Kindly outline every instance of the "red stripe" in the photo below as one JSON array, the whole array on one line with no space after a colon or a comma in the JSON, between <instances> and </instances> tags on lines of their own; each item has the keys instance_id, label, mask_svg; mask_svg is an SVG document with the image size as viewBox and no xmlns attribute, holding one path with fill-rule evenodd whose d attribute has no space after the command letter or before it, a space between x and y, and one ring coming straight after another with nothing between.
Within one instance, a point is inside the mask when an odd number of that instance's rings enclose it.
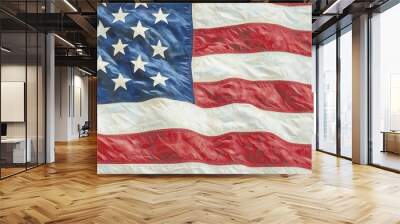
<instances>
[{"instance_id":1,"label":"red stripe","mask_svg":"<svg viewBox=\"0 0 400 224\"><path fill-rule=\"evenodd\" d=\"M293 53L307 56L311 56L311 39L312 33L309 31L304 31L296 30L273 24L257 23L248 23L239 25L205 29L195 29L194 31L193 56L200 56L212 54L235 53L250 53L266 51L277 51Z\"/></svg>"},{"instance_id":2,"label":"red stripe","mask_svg":"<svg viewBox=\"0 0 400 224\"><path fill-rule=\"evenodd\" d=\"M265 132L239 133L229 133L218 136L205 136L189 130L175 129L166 129L154 131L132 134L107 136L105 135L98 135L97 139L98 147L97 153L98 163L113 164L168 164L188 162L199 162L214 165L230 165L239 164L251 167L299 167L311 169L311 145L307 144L295 144L287 142L273 134Z\"/></svg>"},{"instance_id":3,"label":"red stripe","mask_svg":"<svg viewBox=\"0 0 400 224\"><path fill-rule=\"evenodd\" d=\"M307 112L313 112L313 95L311 85L289 81L251 81L234 78L233 78L215 82L198 82L193 84L196 105L205 108L217 107L233 103L246 103L251 104L261 109L270 111L296 113Z\"/></svg>"}]
</instances>

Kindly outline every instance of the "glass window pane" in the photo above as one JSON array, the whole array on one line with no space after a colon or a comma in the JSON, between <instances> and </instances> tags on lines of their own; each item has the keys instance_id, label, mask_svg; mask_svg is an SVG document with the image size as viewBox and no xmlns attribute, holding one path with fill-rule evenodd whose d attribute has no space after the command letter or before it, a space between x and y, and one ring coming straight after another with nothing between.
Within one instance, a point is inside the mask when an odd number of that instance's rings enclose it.
<instances>
[{"instance_id":1,"label":"glass window pane","mask_svg":"<svg viewBox=\"0 0 400 224\"><path fill-rule=\"evenodd\" d=\"M26 82L26 37L25 32L3 32L1 35L1 44L3 49L7 49L7 51L2 50L1 65L1 122L4 130L2 134L1 147L2 177L8 176L25 170L26 162L30 160L30 144L26 142L25 100Z\"/></svg>"},{"instance_id":2,"label":"glass window pane","mask_svg":"<svg viewBox=\"0 0 400 224\"><path fill-rule=\"evenodd\" d=\"M45 63L45 35L9 15L16 15L21 18L25 18L25 13L42 13L45 9L46 0L36 0L34 1L0 1L0 7L11 14L0 13L0 17L5 21L11 21L9 22L0 24L0 43L2 48L0 64L1 68L1 109L2 138L0 146L0 177L2 178L25 170L45 162L45 71L44 67ZM33 15L32 19L38 19L39 17ZM15 109L18 105L19 109Z\"/></svg>"},{"instance_id":3,"label":"glass window pane","mask_svg":"<svg viewBox=\"0 0 400 224\"><path fill-rule=\"evenodd\" d=\"M315 150L316 148L316 144L315 146L316 140L316 128L317 130L316 123L316 114L317 108L315 107L316 103L316 74L317 76L316 67L317 63L316 62L317 59L316 54L316 47L314 44L312 47L312 86L313 96L314 102L313 100L314 105L313 116L314 124L313 128L314 128L312 143L312 150Z\"/></svg>"},{"instance_id":4,"label":"glass window pane","mask_svg":"<svg viewBox=\"0 0 400 224\"><path fill-rule=\"evenodd\" d=\"M400 107L399 103L400 89L400 66L398 54L400 51L399 38L400 40L400 32L393 27L398 27L398 21L400 21L400 5L397 5L392 8L379 14L374 15L372 19L372 59L371 96L372 146L372 163L393 169L400 170Z\"/></svg>"},{"instance_id":5,"label":"glass window pane","mask_svg":"<svg viewBox=\"0 0 400 224\"><path fill-rule=\"evenodd\" d=\"M319 149L327 152L336 153L336 41L335 39L318 47L318 72L319 76L318 81L318 109L319 123L318 121L319 130L318 137Z\"/></svg>"},{"instance_id":6,"label":"glass window pane","mask_svg":"<svg viewBox=\"0 0 400 224\"><path fill-rule=\"evenodd\" d=\"M28 150L32 151L30 154L30 159L27 164L27 167L30 168L34 167L38 165L38 72L39 74L38 66L39 60L38 53L39 37L37 31L33 29L27 28L27 64L26 97L27 135L27 142L29 145ZM39 9L39 5L37 1L32 2L27 2L26 12L31 13L38 13ZM37 20L38 23L38 17L34 16L31 20Z\"/></svg>"},{"instance_id":7,"label":"glass window pane","mask_svg":"<svg viewBox=\"0 0 400 224\"><path fill-rule=\"evenodd\" d=\"M341 131L341 155L347 157L352 158L352 34L351 30L343 34L340 38L340 70L341 68L340 77L340 109Z\"/></svg>"},{"instance_id":8,"label":"glass window pane","mask_svg":"<svg viewBox=\"0 0 400 224\"><path fill-rule=\"evenodd\" d=\"M28 168L33 167L37 165L37 138L38 126L37 113L38 97L37 93L38 89L37 87L38 79L37 75L38 71L37 62L38 64L37 48L38 42L37 32L28 32L27 34L28 42L27 40L28 47L27 75L27 79L26 83L27 89L27 97L26 101L27 105L27 139L31 151L30 156L31 157L27 165Z\"/></svg>"}]
</instances>

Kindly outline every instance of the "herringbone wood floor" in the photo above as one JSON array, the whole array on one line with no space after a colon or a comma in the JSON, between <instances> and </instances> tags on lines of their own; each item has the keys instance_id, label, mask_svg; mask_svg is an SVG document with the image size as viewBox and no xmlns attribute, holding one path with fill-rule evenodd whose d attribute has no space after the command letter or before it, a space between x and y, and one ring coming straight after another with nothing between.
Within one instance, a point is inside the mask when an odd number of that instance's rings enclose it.
<instances>
[{"instance_id":1,"label":"herringbone wood floor","mask_svg":"<svg viewBox=\"0 0 400 224\"><path fill-rule=\"evenodd\" d=\"M314 153L313 174L309 175L279 176L156 176L96 176L96 147L95 138L91 137L80 141L57 145L57 163L40 167L10 178L0 181L0 223L164 223L211 223L215 224L226 223L371 223L375 224L400 223L400 175L366 166L353 165L348 161L320 153Z\"/></svg>"}]
</instances>

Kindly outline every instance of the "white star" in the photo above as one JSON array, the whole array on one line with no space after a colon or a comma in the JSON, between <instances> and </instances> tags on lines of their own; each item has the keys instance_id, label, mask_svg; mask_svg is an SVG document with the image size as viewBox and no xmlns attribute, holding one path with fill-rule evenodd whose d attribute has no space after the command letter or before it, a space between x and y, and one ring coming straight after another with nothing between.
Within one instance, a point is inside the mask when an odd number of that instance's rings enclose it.
<instances>
[{"instance_id":1,"label":"white star","mask_svg":"<svg viewBox=\"0 0 400 224\"><path fill-rule=\"evenodd\" d=\"M168 48L169 47L163 47L161 44L160 40L159 39L157 45L152 45L150 46L154 49L153 56L153 57L157 55L159 55L164 58L165 58L164 53Z\"/></svg>"},{"instance_id":2,"label":"white star","mask_svg":"<svg viewBox=\"0 0 400 224\"><path fill-rule=\"evenodd\" d=\"M156 85L161 84L165 86L166 86L165 81L169 79L170 78L165 77L160 74L160 72L158 72L156 76L150 77L150 78L154 80L153 85L153 87L158 86Z\"/></svg>"},{"instance_id":3,"label":"white star","mask_svg":"<svg viewBox=\"0 0 400 224\"><path fill-rule=\"evenodd\" d=\"M97 60L97 71L101 70L105 72L107 72L106 70L106 66L110 64L109 63L105 61L103 61L101 56L99 56Z\"/></svg>"},{"instance_id":4,"label":"white star","mask_svg":"<svg viewBox=\"0 0 400 224\"><path fill-rule=\"evenodd\" d=\"M115 91L119 88L121 87L126 90L127 90L126 86L126 82L130 81L132 79L126 78L125 79L121 73L120 75L119 73L118 78L114 79L111 80L115 83L114 91Z\"/></svg>"},{"instance_id":5,"label":"white star","mask_svg":"<svg viewBox=\"0 0 400 224\"><path fill-rule=\"evenodd\" d=\"M140 70L145 71L145 65L149 62L146 62L142 61L140 54L137 59L135 60L137 61L131 61L134 65L134 71L135 73L138 69L142 69Z\"/></svg>"},{"instance_id":6,"label":"white star","mask_svg":"<svg viewBox=\"0 0 400 224\"><path fill-rule=\"evenodd\" d=\"M153 13L152 15L156 17L155 24L161 21L163 21L167 23L168 23L167 18L168 14L169 15L168 13L164 14L163 13L161 9L161 7L158 12L159 13Z\"/></svg>"},{"instance_id":7,"label":"white star","mask_svg":"<svg viewBox=\"0 0 400 224\"><path fill-rule=\"evenodd\" d=\"M114 48L114 56L118 54L120 52L125 55L124 48L129 44L123 44L120 38L117 43L118 44L114 44L112 45Z\"/></svg>"},{"instance_id":8,"label":"white star","mask_svg":"<svg viewBox=\"0 0 400 224\"><path fill-rule=\"evenodd\" d=\"M105 38L107 38L107 31L111 28L109 27L104 27L104 26L100 20L99 23L99 24L97 28L97 37L102 36Z\"/></svg>"},{"instance_id":9,"label":"white star","mask_svg":"<svg viewBox=\"0 0 400 224\"><path fill-rule=\"evenodd\" d=\"M146 3L135 3L135 8L137 8L141 6L146 7L144 8L148 8L148 7Z\"/></svg>"},{"instance_id":10,"label":"white star","mask_svg":"<svg viewBox=\"0 0 400 224\"><path fill-rule=\"evenodd\" d=\"M121 7L120 6L118 13L112 13L112 14L114 17L113 23L119 21L125 22L125 18L128 14L129 13L125 13L123 12Z\"/></svg>"},{"instance_id":11,"label":"white star","mask_svg":"<svg viewBox=\"0 0 400 224\"><path fill-rule=\"evenodd\" d=\"M145 31L149 29L150 28L143 27L140 21L139 20L136 27L132 27L130 28L134 31L133 38L134 38L139 35L143 37L144 39L145 37Z\"/></svg>"}]
</instances>

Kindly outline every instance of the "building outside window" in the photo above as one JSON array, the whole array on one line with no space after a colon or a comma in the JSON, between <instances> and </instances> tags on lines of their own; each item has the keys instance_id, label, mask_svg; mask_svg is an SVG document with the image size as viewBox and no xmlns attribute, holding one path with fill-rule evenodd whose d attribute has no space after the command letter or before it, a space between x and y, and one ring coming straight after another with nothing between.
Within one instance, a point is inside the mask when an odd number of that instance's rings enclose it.
<instances>
[{"instance_id":1,"label":"building outside window","mask_svg":"<svg viewBox=\"0 0 400 224\"><path fill-rule=\"evenodd\" d=\"M340 123L340 140L341 144L340 149L341 156L349 158L353 157L352 156L352 33L351 26L344 29L340 37Z\"/></svg>"},{"instance_id":2,"label":"building outside window","mask_svg":"<svg viewBox=\"0 0 400 224\"><path fill-rule=\"evenodd\" d=\"M336 153L336 39L334 37L324 43L320 44L318 50L318 120L318 149L324 151L332 153Z\"/></svg>"}]
</instances>

